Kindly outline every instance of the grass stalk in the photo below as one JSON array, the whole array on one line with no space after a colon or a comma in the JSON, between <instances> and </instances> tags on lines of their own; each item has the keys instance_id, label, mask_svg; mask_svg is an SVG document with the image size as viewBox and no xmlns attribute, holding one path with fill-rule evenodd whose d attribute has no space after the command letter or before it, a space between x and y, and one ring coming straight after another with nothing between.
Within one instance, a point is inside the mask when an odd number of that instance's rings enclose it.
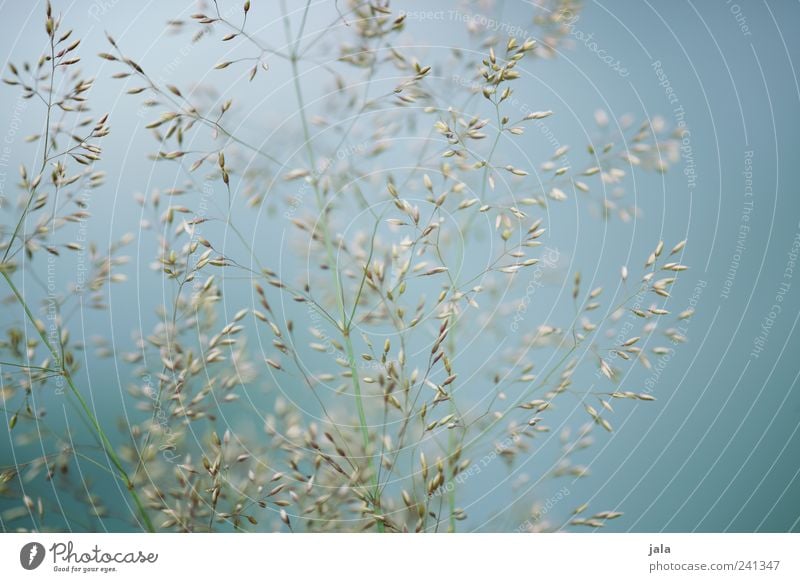
<instances>
[{"instance_id":1,"label":"grass stalk","mask_svg":"<svg viewBox=\"0 0 800 582\"><path fill-rule=\"evenodd\" d=\"M120 479L122 480L132 499L147 531L154 532L155 528L120 458L102 427L75 384L73 379L56 350L51 344L39 326L37 321L25 300L8 273L2 271L0 273L19 302L30 322L36 330L43 343L59 366L61 373L90 423L91 427L100 441L106 454L116 470Z\"/></svg>"},{"instance_id":2,"label":"grass stalk","mask_svg":"<svg viewBox=\"0 0 800 582\"><path fill-rule=\"evenodd\" d=\"M369 453L369 430L363 400L358 371L355 361L354 349L350 333L352 320L348 321L341 279L327 222L325 203L316 178L316 157L313 149L299 74L298 51L300 40L299 34L289 53L295 95L297 100L305 147L311 168L311 178L320 217L319 223L330 271L333 275L333 279L341 321L338 326L344 342L348 364L350 370L359 421L359 426L365 454L368 458L373 509L377 517L382 518L381 511L380 493L374 457ZM285 9L284 1L284 21L286 29L287 41L291 44L289 24ZM376 519L376 527L379 532L385 532L385 527L383 521ZM306 6L304 14L308 11L309 2Z\"/></svg>"}]
</instances>

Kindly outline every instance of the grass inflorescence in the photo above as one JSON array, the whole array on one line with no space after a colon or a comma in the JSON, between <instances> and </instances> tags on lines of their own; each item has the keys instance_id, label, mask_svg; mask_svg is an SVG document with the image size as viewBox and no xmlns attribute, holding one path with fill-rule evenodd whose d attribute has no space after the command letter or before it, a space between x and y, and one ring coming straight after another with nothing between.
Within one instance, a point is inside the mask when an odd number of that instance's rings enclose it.
<instances>
[{"instance_id":1,"label":"grass inflorescence","mask_svg":"<svg viewBox=\"0 0 800 582\"><path fill-rule=\"evenodd\" d=\"M626 386L634 371L684 339L667 321L690 317L692 312L669 313L670 290L678 280L685 241L641 249L641 262L597 285L557 258L557 245L585 244L579 235L552 231L549 222L566 208L579 208L621 228L640 214L622 193L626 176L639 171L666 172L678 145L660 121L596 117L598 136L582 155L559 143L541 163L520 155L528 135L559 115L556 106L520 107L526 68L556 55L580 6L568 0L554 0L532 10L531 26L543 39L507 37L473 29L469 45L438 61L402 39L417 24L385 2L351 0L335 7L333 22L321 29L312 5L210 6L187 19L169 21L175 32L221 48L222 60L210 63L201 83L179 88L137 62L136 46L108 35L106 52L81 56L81 43L48 3L44 19L49 49L38 61L10 67L4 81L41 109L43 131L27 140L41 152L40 163L20 167L20 196L0 234L1 272L10 303L0 344L3 408L18 449L38 442L40 451L1 467L0 484L5 529L117 529L183 532L249 530L423 532L482 528L467 508L476 483L504 481L508 465L531 474L536 487L495 500L503 520L485 528L548 531L571 526L597 528L623 515L618 511L589 512L586 505L549 509L560 518L543 519L536 499L551 481L589 476L579 458L600 432L613 432L614 406L656 400L650 392ZM138 235L156 248L150 272L138 273L170 290L159 298L146 293L142 307L158 316L151 331L135 330L131 346L119 346L107 330L90 346L76 339L83 309L107 310L112 285L127 285L125 252L136 236L95 244L76 239L76 228L91 220L89 198L106 187L102 144L116 115L93 115L89 89L100 80L84 78L78 64L91 59L109 69L131 101L141 101L155 145L149 159L175 173L171 185L135 196L143 215ZM277 138L258 141L241 121L248 113L216 77L235 73L256 91L280 84L288 89L295 113ZM126 391L122 429L94 407L87 356L116 359ZM74 256L89 268L40 301L34 282L49 262L68 264ZM85 467L116 486L128 502L121 505L86 487ZM46 417L46 404L63 392L75 421L64 429ZM70 496L89 509L90 521L68 518L61 501ZM282 22L284 39L259 34L259 22ZM554 462L528 463L543 446L555 449ZM309 101L308 92L322 82L331 89ZM213 186L226 194L207 203L204 192ZM282 232L280 254L265 233ZM250 304L230 305L230 297L250 297ZM77 431L90 435L95 444L81 444ZM539 285L557 292L540 300Z\"/></svg>"}]
</instances>

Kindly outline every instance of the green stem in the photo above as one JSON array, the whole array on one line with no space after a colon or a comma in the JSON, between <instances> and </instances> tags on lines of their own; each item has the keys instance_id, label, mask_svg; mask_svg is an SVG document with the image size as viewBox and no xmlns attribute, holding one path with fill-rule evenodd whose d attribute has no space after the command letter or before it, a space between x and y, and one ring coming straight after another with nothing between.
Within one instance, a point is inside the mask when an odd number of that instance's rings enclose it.
<instances>
[{"instance_id":1,"label":"green stem","mask_svg":"<svg viewBox=\"0 0 800 582\"><path fill-rule=\"evenodd\" d=\"M51 83L51 87L48 95L44 136L43 143L43 150L42 163L39 173L40 175L46 167L48 159L48 145L50 137L50 132L52 104L54 78L55 72L55 60L53 38L52 33L50 36L51 60L51 75L50 79ZM12 248L13 244L26 217L29 212L31 204L35 196L36 187L32 187L25 207L16 225L11 238L5 251L1 262L5 263ZM33 176L34 181L37 176Z\"/></svg>"},{"instance_id":2,"label":"green stem","mask_svg":"<svg viewBox=\"0 0 800 582\"><path fill-rule=\"evenodd\" d=\"M449 532L455 533L456 529L455 510L455 471L456 467L453 459L458 441L453 430L449 430L447 450L450 475L448 490L449 522ZM486 189L492 158L502 136L502 122L498 104L494 102L497 119L498 130L485 163L482 179L480 201L484 203ZM455 358L455 329L459 320L453 318L449 336L450 349ZM450 396L450 410L453 414L456 410L453 398L454 386ZM457 284L451 279L451 283L453 287L453 293L457 292ZM463 250L459 258L459 264L463 259Z\"/></svg>"},{"instance_id":3,"label":"green stem","mask_svg":"<svg viewBox=\"0 0 800 582\"><path fill-rule=\"evenodd\" d=\"M78 401L83 411L89 420L104 449L130 494L146 528L150 532L154 532L155 528L120 459L103 429L75 384L70 373L66 370L59 355L37 323L36 319L16 286L9 275L5 272L0 272L24 310L27 317L37 332L45 346L50 352L55 361L59 362L61 374L65 379L71 391Z\"/></svg>"},{"instance_id":4,"label":"green stem","mask_svg":"<svg viewBox=\"0 0 800 582\"><path fill-rule=\"evenodd\" d=\"M354 350L350 334L350 321L348 322L341 279L325 214L325 203L314 174L316 170L316 160L311 142L311 136L306 116L305 107L299 76L297 46L296 42L290 54L294 89L296 95L306 149L312 173L311 177L317 204L321 216L319 224L326 251L329 268L333 275L338 307L341 315L339 326L344 342L353 385L364 451L369 460L370 480L373 509L377 517L375 526L380 533L386 531L381 514L380 490L378 485L374 459L369 453L369 431L364 407L358 372L355 362ZM290 36L287 16L284 20L288 40Z\"/></svg>"}]
</instances>

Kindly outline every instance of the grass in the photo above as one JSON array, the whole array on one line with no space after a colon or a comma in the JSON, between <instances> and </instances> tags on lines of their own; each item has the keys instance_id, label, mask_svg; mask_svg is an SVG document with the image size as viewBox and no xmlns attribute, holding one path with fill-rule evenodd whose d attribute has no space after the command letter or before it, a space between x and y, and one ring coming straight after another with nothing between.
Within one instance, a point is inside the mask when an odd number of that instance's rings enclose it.
<instances>
[{"instance_id":1,"label":"grass","mask_svg":"<svg viewBox=\"0 0 800 582\"><path fill-rule=\"evenodd\" d=\"M155 272L138 274L170 290L170 300L143 293L158 322L149 331L137 330L128 349L101 339L92 347L73 340L70 330L95 323L74 320L88 307L106 309L111 285L127 285L125 251L135 237L87 245L75 232L90 220L91 192L105 184L103 141L122 109L97 118L88 111L94 82L77 68L82 47L49 4L44 18L50 49L41 59L10 68L6 83L42 108L42 132L27 140L43 152L37 169L21 167L21 196L0 236L0 273L17 307L3 322L7 339L0 342L3 407L14 448L30 457L1 467L2 522L23 529L118 529L136 531L348 531L411 532L486 529L553 531L566 527L599 528L622 512L547 506L552 522L536 507L552 482L588 476L579 459L597 429L612 432L613 401L653 401L652 394L626 390L624 384L665 349L659 341L678 343L667 306L681 270L682 245L642 250L641 280L629 284L629 270L585 289L581 274L550 264L554 302L565 296L570 318L526 296L545 244L558 244L545 221L574 204L622 228L639 210L605 194L607 183L619 187L632 172L667 170L677 142L649 120L613 131L603 120L584 160L560 145L540 164L514 154L527 148L526 129L560 112L527 110L512 94L525 91L524 68L553 55L578 7L560 0L531 20L551 44L477 33L467 50L439 59L402 40L419 24L396 9L355 1L335 7L328 26L318 6L212 5L208 12L168 24L177 33L219 48L222 60L208 64L210 91L168 83L139 64L124 40L108 36L109 48L90 63L110 68L130 100L143 100L154 142L151 161L175 173L170 185L136 197L145 218L136 236L155 247ZM297 112L280 131L257 146L236 93L285 85ZM124 421L117 435L86 400L94 372L77 364L95 357L114 357L125 378ZM62 383L93 445L80 443L81 432L47 422L44 407ZM491 525L471 516L472 479L506 488ZM86 281L61 282L57 293L41 282L44 263L68 273L77 260L89 264ZM282 261L259 241L251 215L265 218L265 229L281 232L293 259ZM504 465L532 472L532 488L511 504ZM583 422L557 444L549 438L550 425L564 422L559 409L580 413ZM45 484L52 481L91 517L77 520ZM87 488L87 473L104 484L120 483L129 504L120 504L102 487ZM532 448L555 447L557 463L532 469ZM283 25L286 42L280 47L260 29L270 21ZM305 100L310 82L331 87L320 99ZM231 306L227 299L248 294L251 303ZM625 336L612 332L624 317ZM208 195L216 184L225 200Z\"/></svg>"}]
</instances>

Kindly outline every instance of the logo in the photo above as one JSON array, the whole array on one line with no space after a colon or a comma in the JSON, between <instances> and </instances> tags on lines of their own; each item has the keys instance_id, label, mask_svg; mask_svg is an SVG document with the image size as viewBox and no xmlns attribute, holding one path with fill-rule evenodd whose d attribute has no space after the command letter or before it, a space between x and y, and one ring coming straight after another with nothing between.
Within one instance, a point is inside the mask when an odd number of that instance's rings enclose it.
<instances>
[{"instance_id":1,"label":"logo","mask_svg":"<svg viewBox=\"0 0 800 582\"><path fill-rule=\"evenodd\" d=\"M45 549L43 545L37 542L30 542L23 546L20 552L20 562L23 568L27 570L33 570L40 566L45 557Z\"/></svg>"}]
</instances>

